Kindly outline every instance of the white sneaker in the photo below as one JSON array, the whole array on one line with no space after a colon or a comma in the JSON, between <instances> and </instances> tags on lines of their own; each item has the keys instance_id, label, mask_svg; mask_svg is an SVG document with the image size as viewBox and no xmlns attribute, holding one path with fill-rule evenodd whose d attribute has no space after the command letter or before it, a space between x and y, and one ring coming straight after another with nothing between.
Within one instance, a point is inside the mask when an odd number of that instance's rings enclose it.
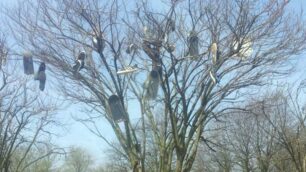
<instances>
[{"instance_id":1,"label":"white sneaker","mask_svg":"<svg viewBox=\"0 0 306 172\"><path fill-rule=\"evenodd\" d=\"M215 77L212 73L212 71L209 71L209 72L210 77L215 85L217 82L216 78Z\"/></svg>"},{"instance_id":2,"label":"white sneaker","mask_svg":"<svg viewBox=\"0 0 306 172\"><path fill-rule=\"evenodd\" d=\"M118 71L117 72L118 75L123 74L127 74L135 72L139 70L139 67L138 69L137 65L133 66L128 66L123 69L122 69Z\"/></svg>"}]
</instances>

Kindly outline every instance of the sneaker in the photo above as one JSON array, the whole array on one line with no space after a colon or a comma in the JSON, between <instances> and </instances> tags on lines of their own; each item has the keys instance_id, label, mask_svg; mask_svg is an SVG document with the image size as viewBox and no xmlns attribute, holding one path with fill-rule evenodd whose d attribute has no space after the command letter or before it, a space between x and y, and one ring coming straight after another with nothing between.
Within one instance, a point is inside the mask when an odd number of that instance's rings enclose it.
<instances>
[{"instance_id":1,"label":"sneaker","mask_svg":"<svg viewBox=\"0 0 306 172\"><path fill-rule=\"evenodd\" d=\"M212 72L211 70L209 73L210 77L212 80L215 85L217 82L217 81L213 73Z\"/></svg>"},{"instance_id":2,"label":"sneaker","mask_svg":"<svg viewBox=\"0 0 306 172\"><path fill-rule=\"evenodd\" d=\"M135 72L139 70L140 69L136 66L138 65L133 65L135 66L128 66L123 69L122 69L118 71L117 72L118 75L123 74L127 74Z\"/></svg>"}]
</instances>

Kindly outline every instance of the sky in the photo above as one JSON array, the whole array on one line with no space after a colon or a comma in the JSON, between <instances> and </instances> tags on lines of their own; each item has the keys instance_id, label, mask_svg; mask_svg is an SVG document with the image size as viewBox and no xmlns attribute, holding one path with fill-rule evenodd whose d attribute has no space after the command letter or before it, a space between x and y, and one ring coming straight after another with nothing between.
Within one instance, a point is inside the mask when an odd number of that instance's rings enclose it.
<instances>
[{"instance_id":1,"label":"sky","mask_svg":"<svg viewBox=\"0 0 306 172\"><path fill-rule=\"evenodd\" d=\"M55 143L62 147L79 146L84 148L89 151L90 154L93 155L93 158L97 163L102 162L107 159L107 154L104 154L108 148L107 144L102 140L90 133L86 127L73 119L72 116L82 117L86 115L79 111L83 107L77 106L71 106L55 115L57 116L57 118L66 124L65 129L61 128L52 128L53 132L60 134L60 135L53 139ZM303 54L298 57L297 66L297 72L291 76L289 81L293 82L297 80L302 77L306 79L305 72L306 74L306 70L305 66L306 62L305 54ZM109 140L114 141L116 140L112 130L106 120L102 119L100 122L101 127L103 128L102 132L105 137ZM296 9L300 9L300 7L304 7L306 9L306 0L291 0L291 4L290 4L289 8ZM10 6L16 2L15 0L0 0L0 6ZM153 8L159 8L160 3L156 1L152 1ZM283 81L288 81L288 79L284 79ZM138 120L135 117L134 120Z\"/></svg>"}]
</instances>

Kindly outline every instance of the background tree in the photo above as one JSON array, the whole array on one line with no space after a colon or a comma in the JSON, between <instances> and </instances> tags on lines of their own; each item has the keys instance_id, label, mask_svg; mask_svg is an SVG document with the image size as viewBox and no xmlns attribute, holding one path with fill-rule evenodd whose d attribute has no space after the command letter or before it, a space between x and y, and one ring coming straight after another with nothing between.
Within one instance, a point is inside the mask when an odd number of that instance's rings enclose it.
<instances>
[{"instance_id":1,"label":"background tree","mask_svg":"<svg viewBox=\"0 0 306 172\"><path fill-rule=\"evenodd\" d=\"M265 93L261 96L257 95L255 99L248 99L248 104L232 107L231 111L223 115L215 125L216 131L207 136L208 147L199 150L198 155L202 159L197 159L195 169L199 171L258 171L262 172L275 171L303 171L305 167L303 166L305 162L305 153L304 148L305 144L304 129L302 129L305 124L305 114L304 110L305 102L302 97L304 96L303 88L295 86L291 86L288 90L281 90L269 91L269 93Z\"/></svg>"},{"instance_id":2,"label":"background tree","mask_svg":"<svg viewBox=\"0 0 306 172\"><path fill-rule=\"evenodd\" d=\"M22 164L26 166L23 169L24 172L59 172L59 168L58 165L60 161L60 156L58 155L62 155L65 153L63 149L58 148L50 143L49 145L47 142L43 145L44 146L40 145L30 150L25 161ZM16 159L20 159L18 152L14 155L15 160Z\"/></svg>"},{"instance_id":3,"label":"background tree","mask_svg":"<svg viewBox=\"0 0 306 172\"><path fill-rule=\"evenodd\" d=\"M85 150L79 147L72 147L69 152L65 161L64 168L65 170L63 171L76 172L86 172L90 170L91 169L91 165L93 165L93 161L90 154Z\"/></svg>"},{"instance_id":4,"label":"background tree","mask_svg":"<svg viewBox=\"0 0 306 172\"><path fill-rule=\"evenodd\" d=\"M242 0L224 1L172 0L161 3L158 10L146 1L130 2L115 0L105 2L97 0L57 0L53 1L39 0L20 1L17 8L5 10L10 20L9 25L19 46L32 52L35 57L45 62L49 68L50 73L56 80L61 91L68 99L81 105L86 105L88 116L83 122L92 132L109 143L101 133L102 127L98 119L105 118L112 128L133 171L145 171L145 163L148 156L147 123L153 136L151 142L157 150L158 163L156 164L158 171L190 171L194 162L199 144L206 128L210 122L237 103L245 98L246 94L255 93L252 89L263 85L273 78L290 72L289 60L305 49L305 30L300 16L296 14L291 15L287 10L288 1L278 0ZM140 72L123 75L122 69L136 64ZM141 135L136 135L136 127L130 117L140 117ZM85 61L81 53L84 49L87 54ZM122 126L118 120L124 121ZM159 123L160 116L164 119ZM162 109L162 113L156 109Z\"/></svg>"},{"instance_id":5,"label":"background tree","mask_svg":"<svg viewBox=\"0 0 306 172\"><path fill-rule=\"evenodd\" d=\"M274 132L269 134L272 136L276 135L277 142L276 140L277 153L270 154L270 158L272 159L275 164L275 168L279 171L296 171L301 172L305 171L305 156L306 158L305 149L306 144L305 135L305 113L304 111L305 103L300 97L304 95L301 88L299 88L295 91L289 90L288 91L278 92L269 98L264 100L258 105L261 110L260 114L261 113L269 123L272 128ZM254 115L259 113L253 111ZM266 144L270 146L272 144Z\"/></svg>"}]
</instances>

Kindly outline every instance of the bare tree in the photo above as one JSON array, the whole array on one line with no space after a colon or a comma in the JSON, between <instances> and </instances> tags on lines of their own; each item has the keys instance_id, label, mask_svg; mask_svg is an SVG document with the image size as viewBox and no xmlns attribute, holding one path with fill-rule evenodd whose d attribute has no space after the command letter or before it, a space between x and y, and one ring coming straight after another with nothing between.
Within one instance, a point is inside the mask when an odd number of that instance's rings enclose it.
<instances>
[{"instance_id":1,"label":"bare tree","mask_svg":"<svg viewBox=\"0 0 306 172\"><path fill-rule=\"evenodd\" d=\"M273 163L275 155L279 152L280 148L276 134L277 134L276 130L269 122L264 115L260 112L260 108L256 106L258 102L253 102L250 100L247 101L250 103L244 106L240 106L236 109L226 114L228 116L227 121L227 125L228 125L224 131L226 138L222 139L226 141L223 143L224 149L230 150L229 151L232 156L232 169L235 165L235 169L247 172L252 171L258 171L265 172L270 171L273 167ZM254 111L259 112L255 115L249 111ZM260 101L258 97L255 101Z\"/></svg>"},{"instance_id":2,"label":"bare tree","mask_svg":"<svg viewBox=\"0 0 306 172\"><path fill-rule=\"evenodd\" d=\"M304 100L299 97L302 96L301 90L293 91L294 89L287 91L278 91L270 92L261 98L257 97L254 101L249 100L247 105L237 107L227 114L229 117L227 121L230 125L225 130L226 135L225 144L223 147L229 150L233 156L235 164L241 167L236 170L247 171L259 171L263 172L272 171L297 171L302 172L305 170L303 166L305 162L305 141L304 137L305 115L302 109Z\"/></svg>"},{"instance_id":3,"label":"bare tree","mask_svg":"<svg viewBox=\"0 0 306 172\"><path fill-rule=\"evenodd\" d=\"M64 154L65 153L63 149L57 148L50 143L46 142L44 144L38 145L31 149L23 163L24 167L22 172L53 172L58 171L57 168L58 168L57 164L59 163L60 154ZM19 148L19 150L13 155L14 159L18 160L22 158L19 153L22 153L22 149L24 148Z\"/></svg>"},{"instance_id":4,"label":"bare tree","mask_svg":"<svg viewBox=\"0 0 306 172\"><path fill-rule=\"evenodd\" d=\"M305 160L306 154L305 150L306 146L305 131L305 114L304 110L305 105L304 100L301 100L301 96L303 96L302 89L298 89L293 91L291 90L280 92L272 96L268 99L259 103L259 106L261 110L261 114L264 115L269 123L273 128L277 141L278 153L273 159L276 167L278 171L292 171L305 172ZM253 111L253 113L258 114L258 113Z\"/></svg>"},{"instance_id":5,"label":"bare tree","mask_svg":"<svg viewBox=\"0 0 306 172\"><path fill-rule=\"evenodd\" d=\"M53 1L43 0L20 1L18 7L5 11L10 20L9 25L19 46L32 52L34 56L45 62L56 79L61 90L69 100L86 105L88 118L81 120L94 134L110 143L101 133L102 128L98 119L105 118L111 126L133 171L145 171L144 165L148 156L147 123L152 134L152 143L157 150L157 171L189 171L192 167L203 132L209 122L219 117L223 111L231 108L233 104L243 100L246 94L254 93L253 88L264 85L272 78L286 74L291 70L288 61L305 49L305 30L300 15L290 15L287 9L288 1L280 0L237 0L229 1L217 0L213 1L205 0L170 0L160 4L161 9L154 9L148 1L129 2L114 0L105 2L97 0L57 0ZM140 118L141 134L137 136L132 116ZM123 128L118 122L123 121Z\"/></svg>"},{"instance_id":6,"label":"bare tree","mask_svg":"<svg viewBox=\"0 0 306 172\"><path fill-rule=\"evenodd\" d=\"M1 64L0 73L0 150L0 172L19 172L24 171L28 166L50 154L55 153L56 149L50 149L46 152L28 161L29 153L37 148L46 144L52 133L46 130L50 126L60 124L53 120L53 113L57 108L56 104L48 99L44 99L39 96L38 92L33 89L29 81L29 78L22 78L18 73L18 68L16 71L16 66L20 64L15 61L11 61L12 56L8 50L8 45L5 38L1 36L0 52L6 52L1 54L0 61L5 62Z\"/></svg>"},{"instance_id":7,"label":"bare tree","mask_svg":"<svg viewBox=\"0 0 306 172\"><path fill-rule=\"evenodd\" d=\"M64 168L65 170L63 171L76 172L86 172L90 170L90 166L93 165L93 161L91 155L85 150L79 147L74 147L70 148L69 152L65 161Z\"/></svg>"}]
</instances>

